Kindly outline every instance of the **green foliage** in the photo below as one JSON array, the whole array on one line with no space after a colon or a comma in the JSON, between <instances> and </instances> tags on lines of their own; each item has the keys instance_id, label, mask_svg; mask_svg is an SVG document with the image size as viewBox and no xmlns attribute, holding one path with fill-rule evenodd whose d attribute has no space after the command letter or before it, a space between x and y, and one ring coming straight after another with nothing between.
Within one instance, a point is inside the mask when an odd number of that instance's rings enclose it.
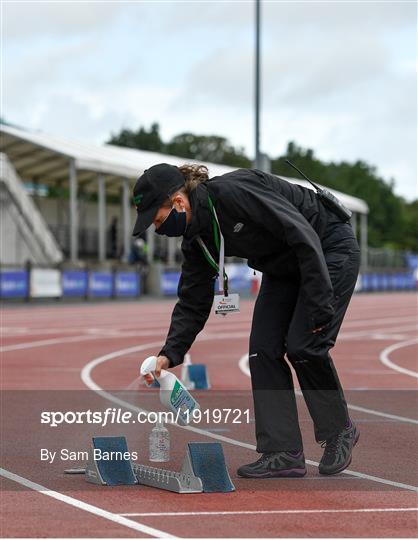
<instances>
[{"instance_id":1,"label":"green foliage","mask_svg":"<svg viewBox=\"0 0 418 540\"><path fill-rule=\"evenodd\" d=\"M411 203L407 203L403 200L403 218L404 224L403 231L404 229L403 247L409 250L414 252L418 252L418 199Z\"/></svg>"},{"instance_id":2,"label":"green foliage","mask_svg":"<svg viewBox=\"0 0 418 540\"><path fill-rule=\"evenodd\" d=\"M365 200L369 207L369 244L373 247L383 247L412 250L418 252L418 200L408 203L394 193L394 181L386 182L377 173L374 167L361 160L351 163L343 161L338 163L326 163L316 158L312 149L303 149L294 142L289 142L285 154L271 159L272 174L289 177L298 177L297 173L286 164L284 160L289 159L314 181L325 186ZM117 135L113 135L109 141L113 144L174 155L190 159L227 165L239 168L251 167L252 163L241 148L235 148L226 138L219 136L196 135L191 133L183 133L175 136L166 144L161 139L158 124L153 124L148 132L143 126L137 131L123 130Z\"/></svg>"},{"instance_id":3,"label":"green foliage","mask_svg":"<svg viewBox=\"0 0 418 540\"><path fill-rule=\"evenodd\" d=\"M153 123L149 131L142 127L137 131L124 129L117 135L113 134L107 143L121 146L163 153L200 161L205 161L228 165L234 167L251 167L251 160L246 157L242 148L235 149L226 138L218 136L195 135L191 133L184 133L174 136L168 143L164 143L160 136L158 124Z\"/></svg>"},{"instance_id":4,"label":"green foliage","mask_svg":"<svg viewBox=\"0 0 418 540\"><path fill-rule=\"evenodd\" d=\"M405 208L409 205L393 192L394 185L393 181L389 184L377 175L375 168L362 161L358 161L352 164L345 162L327 164L315 158L313 151L309 149L305 150L297 146L294 142L289 142L286 154L272 161L272 173L287 176L294 175L292 169L285 163L285 159L289 159L305 172L311 179L325 186L365 200L369 207L369 242L370 246L397 247L410 247L418 250L418 242L416 238L411 236L411 226L406 230L405 225Z\"/></svg>"},{"instance_id":5,"label":"green foliage","mask_svg":"<svg viewBox=\"0 0 418 540\"><path fill-rule=\"evenodd\" d=\"M159 131L159 124L153 123L149 131L142 127L136 132L128 129L124 129L117 135L112 134L108 142L110 144L126 147L156 152L163 152L164 145L161 139Z\"/></svg>"},{"instance_id":6,"label":"green foliage","mask_svg":"<svg viewBox=\"0 0 418 540\"><path fill-rule=\"evenodd\" d=\"M200 161L204 161L228 165L240 168L251 167L251 161L246 157L242 148L236 149L232 146L226 138L218 136L195 135L191 133L183 133L172 138L170 142L166 144L165 151L169 154Z\"/></svg>"}]
</instances>

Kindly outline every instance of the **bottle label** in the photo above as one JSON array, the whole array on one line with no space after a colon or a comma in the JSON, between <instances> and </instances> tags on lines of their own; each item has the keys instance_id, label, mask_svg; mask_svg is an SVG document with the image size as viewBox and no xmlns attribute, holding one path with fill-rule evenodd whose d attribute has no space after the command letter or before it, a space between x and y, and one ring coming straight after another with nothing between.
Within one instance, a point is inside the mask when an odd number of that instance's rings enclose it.
<instances>
[{"instance_id":1,"label":"bottle label","mask_svg":"<svg viewBox=\"0 0 418 540\"><path fill-rule=\"evenodd\" d=\"M188 420L187 410L190 414L194 410L196 403L192 396L186 391L178 381L176 381L171 394L170 399L171 404L174 409L179 411L179 415L181 420L186 424Z\"/></svg>"}]
</instances>

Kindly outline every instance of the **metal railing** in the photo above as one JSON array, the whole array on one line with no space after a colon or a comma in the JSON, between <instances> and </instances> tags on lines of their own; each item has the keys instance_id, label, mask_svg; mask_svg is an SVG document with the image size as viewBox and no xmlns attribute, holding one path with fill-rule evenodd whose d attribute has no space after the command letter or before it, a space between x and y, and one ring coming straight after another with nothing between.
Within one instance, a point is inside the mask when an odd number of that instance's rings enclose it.
<instances>
[{"instance_id":1,"label":"metal railing","mask_svg":"<svg viewBox=\"0 0 418 540\"><path fill-rule=\"evenodd\" d=\"M6 196L10 198L9 210L11 218L16 224L20 232L24 237L33 257L36 262L43 262L58 263L63 260L63 254L58 244L45 221L31 198L27 193L21 180L5 154L0 153L0 181L6 189Z\"/></svg>"}]
</instances>

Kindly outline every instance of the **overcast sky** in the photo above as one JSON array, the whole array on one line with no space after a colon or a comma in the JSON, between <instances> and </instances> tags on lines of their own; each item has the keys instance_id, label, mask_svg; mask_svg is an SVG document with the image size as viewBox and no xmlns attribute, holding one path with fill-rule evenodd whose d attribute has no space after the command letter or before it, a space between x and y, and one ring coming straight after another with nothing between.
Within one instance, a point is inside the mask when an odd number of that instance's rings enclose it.
<instances>
[{"instance_id":1,"label":"overcast sky","mask_svg":"<svg viewBox=\"0 0 418 540\"><path fill-rule=\"evenodd\" d=\"M164 140L184 131L227 136L234 145L243 147L250 156L254 155L253 75L254 71L254 6L252 1L164 2L83 2L20 2L3 0L2 35L3 43L2 66L3 99L2 116L9 122L48 133L100 144L122 128L133 128L159 121ZM281 155L290 139L312 149L323 160L364 160L373 165L385 179L394 178L397 192L410 200L417 197L416 177L417 171L416 145L417 141L416 48L417 6L415 2L317 1L265 2L262 7L262 150L272 156Z\"/></svg>"}]
</instances>

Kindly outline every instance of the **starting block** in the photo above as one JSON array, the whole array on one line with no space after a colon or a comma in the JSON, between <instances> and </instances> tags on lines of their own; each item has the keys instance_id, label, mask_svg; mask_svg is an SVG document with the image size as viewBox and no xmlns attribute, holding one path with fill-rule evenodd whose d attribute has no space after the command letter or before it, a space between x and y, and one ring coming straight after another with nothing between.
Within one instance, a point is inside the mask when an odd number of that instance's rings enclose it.
<instances>
[{"instance_id":1,"label":"starting block","mask_svg":"<svg viewBox=\"0 0 418 540\"><path fill-rule=\"evenodd\" d=\"M187 353L184 358L184 361L182 366L181 377L182 382L188 390L210 389L210 385L207 370L207 366L203 364L192 364L190 354Z\"/></svg>"},{"instance_id":2,"label":"starting block","mask_svg":"<svg viewBox=\"0 0 418 540\"><path fill-rule=\"evenodd\" d=\"M89 457L86 468L82 469L68 469L64 471L68 474L76 474L84 472L86 481L95 484L112 486L119 485L134 485L138 483L130 460L125 458L128 452L126 437L93 437L92 441L92 445L89 451ZM96 451L104 457L101 459L95 459Z\"/></svg>"},{"instance_id":3,"label":"starting block","mask_svg":"<svg viewBox=\"0 0 418 540\"><path fill-rule=\"evenodd\" d=\"M184 459L183 470L188 470L201 479L202 483L203 492L207 493L222 492L231 492L236 490L231 480L226 464L222 446L220 443L214 442L210 443L188 443L186 455Z\"/></svg>"},{"instance_id":4,"label":"starting block","mask_svg":"<svg viewBox=\"0 0 418 540\"><path fill-rule=\"evenodd\" d=\"M236 490L228 473L221 443L189 443L186 452L181 472L177 472L136 464L133 467L139 483L152 487L163 489L180 493L198 493L231 492Z\"/></svg>"},{"instance_id":5,"label":"starting block","mask_svg":"<svg viewBox=\"0 0 418 540\"><path fill-rule=\"evenodd\" d=\"M182 470L178 472L135 463L128 459L116 459L128 451L125 437L94 437L87 466L83 468L68 469L63 472L70 474L84 474L86 481L91 483L110 486L139 484L179 493L198 493L231 492L235 490L227 469L221 443L189 443L183 463ZM116 452L112 459L94 459L94 448L102 453Z\"/></svg>"}]
</instances>

